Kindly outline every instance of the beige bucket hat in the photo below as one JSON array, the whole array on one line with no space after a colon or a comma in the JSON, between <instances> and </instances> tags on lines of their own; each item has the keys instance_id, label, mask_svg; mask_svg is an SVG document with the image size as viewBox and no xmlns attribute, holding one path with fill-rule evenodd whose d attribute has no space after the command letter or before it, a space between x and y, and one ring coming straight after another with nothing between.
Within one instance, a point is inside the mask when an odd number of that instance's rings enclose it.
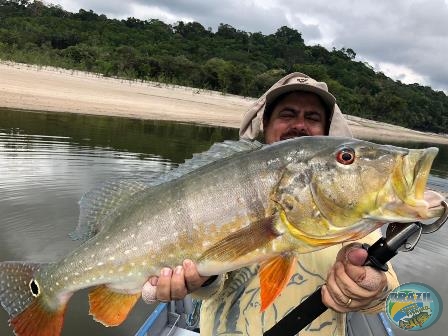
<instances>
[{"instance_id":1,"label":"beige bucket hat","mask_svg":"<svg viewBox=\"0 0 448 336\"><path fill-rule=\"evenodd\" d=\"M332 111L329 119L331 123L329 135L351 136L351 133L339 108L336 103L336 99L328 90L326 83L317 81L303 73L298 72L294 72L282 78L277 82L256 101L249 109L243 118L240 128L239 134L241 139L254 139L258 134L262 127L263 114L266 106L273 102L276 98L285 93L295 91L302 91L311 92L319 95L327 106L329 111ZM333 124L338 120L335 126L337 129L336 135L334 129ZM343 125L340 125L340 121L343 121Z\"/></svg>"}]
</instances>

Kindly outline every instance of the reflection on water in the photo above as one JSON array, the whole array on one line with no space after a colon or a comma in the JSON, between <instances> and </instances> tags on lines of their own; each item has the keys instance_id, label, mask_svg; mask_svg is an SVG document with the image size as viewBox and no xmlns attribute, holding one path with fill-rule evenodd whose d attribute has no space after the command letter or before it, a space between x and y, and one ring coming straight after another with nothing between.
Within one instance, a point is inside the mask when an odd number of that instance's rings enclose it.
<instances>
[{"instance_id":1,"label":"reflection on water","mask_svg":"<svg viewBox=\"0 0 448 336\"><path fill-rule=\"evenodd\" d=\"M86 116L70 114L41 113L0 110L0 261L10 260L53 261L60 258L80 244L69 240L68 235L76 227L78 215L78 199L95 185L112 178L126 178L135 177L148 178L168 170L192 156L193 152L203 152L213 143L227 139L236 139L238 133L234 130L174 123L135 120L119 118ZM91 335L131 335L139 328L152 308L140 303L122 326L115 328L106 328L95 322L88 314L87 291L81 291L70 300L63 335L79 335L84 333ZM0 335L5 336L13 335L7 324L7 314L0 308Z\"/></svg>"},{"instance_id":2,"label":"reflection on water","mask_svg":"<svg viewBox=\"0 0 448 336\"><path fill-rule=\"evenodd\" d=\"M51 261L60 258L79 244L68 239L68 235L76 226L78 214L78 201L83 194L97 184L111 178L150 177L167 171L195 153L204 151L214 142L237 138L237 130L174 123L56 113L43 113L0 110L0 261L11 260ZM446 241L448 237L448 227L444 227L435 235L425 236L413 252L396 256L394 265L402 282L417 281L429 284L439 292L448 303L448 283L442 279L448 270ZM62 335L78 335L84 332L90 335L129 335L134 333L143 322L151 308L142 304L138 305L124 324L116 328L105 328L92 320L88 313L87 292L81 290L70 302ZM430 185L448 194L448 146L438 146L441 150L434 164ZM438 323L426 331L427 335L443 334L441 329L448 327L447 320L443 315ZM0 308L0 335L13 335L7 324L7 314ZM412 147L426 147L429 145L411 143ZM398 144L407 147L406 143Z\"/></svg>"}]
</instances>

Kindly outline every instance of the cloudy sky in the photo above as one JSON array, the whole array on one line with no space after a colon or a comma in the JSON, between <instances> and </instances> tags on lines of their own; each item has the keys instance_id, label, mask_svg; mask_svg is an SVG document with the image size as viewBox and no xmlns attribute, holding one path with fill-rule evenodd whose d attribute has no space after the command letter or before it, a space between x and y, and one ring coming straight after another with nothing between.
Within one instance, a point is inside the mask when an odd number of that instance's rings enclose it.
<instances>
[{"instance_id":1,"label":"cloudy sky","mask_svg":"<svg viewBox=\"0 0 448 336\"><path fill-rule=\"evenodd\" d=\"M65 10L76 12L81 8L103 14L111 18L123 19L133 17L143 20L156 18L168 23L195 21L200 23L206 28L210 27L215 31L220 23L230 24L234 28L248 32L261 32L267 35L275 32L279 27L286 25L301 32L307 45L320 44L328 49L345 47L353 49L357 55L357 60L366 61L377 70L405 83L417 83L448 92L448 64L444 60L448 53L448 0L339 0L335 1L321 0L126 0L47 0L44 2L62 5Z\"/></svg>"}]
</instances>

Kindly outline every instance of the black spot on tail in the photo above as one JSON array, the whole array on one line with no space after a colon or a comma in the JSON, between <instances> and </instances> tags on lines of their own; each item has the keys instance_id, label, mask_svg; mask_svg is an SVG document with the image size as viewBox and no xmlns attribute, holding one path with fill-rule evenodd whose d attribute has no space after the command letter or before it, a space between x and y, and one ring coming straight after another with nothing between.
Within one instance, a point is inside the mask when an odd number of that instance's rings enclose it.
<instances>
[{"instance_id":1,"label":"black spot on tail","mask_svg":"<svg viewBox=\"0 0 448 336\"><path fill-rule=\"evenodd\" d=\"M29 284L30 289L33 296L36 297L40 295L40 289L38 284L35 279L32 279Z\"/></svg>"}]
</instances>

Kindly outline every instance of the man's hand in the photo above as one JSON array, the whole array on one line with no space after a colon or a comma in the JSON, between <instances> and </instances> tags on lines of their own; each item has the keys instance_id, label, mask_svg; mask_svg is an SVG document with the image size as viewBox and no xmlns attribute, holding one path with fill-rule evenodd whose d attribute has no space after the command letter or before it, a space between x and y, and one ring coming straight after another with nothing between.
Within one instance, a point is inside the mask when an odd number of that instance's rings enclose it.
<instances>
[{"instance_id":1,"label":"man's hand","mask_svg":"<svg viewBox=\"0 0 448 336\"><path fill-rule=\"evenodd\" d=\"M375 299L382 298L387 282L385 274L369 266L362 266L367 257L367 251L361 248L360 244L356 243L351 244L343 247L338 254L335 263L328 273L326 284L322 288L322 301L328 307L336 311L341 312L357 311L361 309L369 307Z\"/></svg>"},{"instance_id":2,"label":"man's hand","mask_svg":"<svg viewBox=\"0 0 448 336\"><path fill-rule=\"evenodd\" d=\"M181 266L176 266L173 270L166 267L161 270L159 277L154 276L148 279L142 290L142 299L147 303L153 303L157 301L166 302L173 300L181 300L189 293L193 292L201 287L201 285L210 277L206 276L200 276L194 263L190 260L184 260L183 265Z\"/></svg>"}]
</instances>

